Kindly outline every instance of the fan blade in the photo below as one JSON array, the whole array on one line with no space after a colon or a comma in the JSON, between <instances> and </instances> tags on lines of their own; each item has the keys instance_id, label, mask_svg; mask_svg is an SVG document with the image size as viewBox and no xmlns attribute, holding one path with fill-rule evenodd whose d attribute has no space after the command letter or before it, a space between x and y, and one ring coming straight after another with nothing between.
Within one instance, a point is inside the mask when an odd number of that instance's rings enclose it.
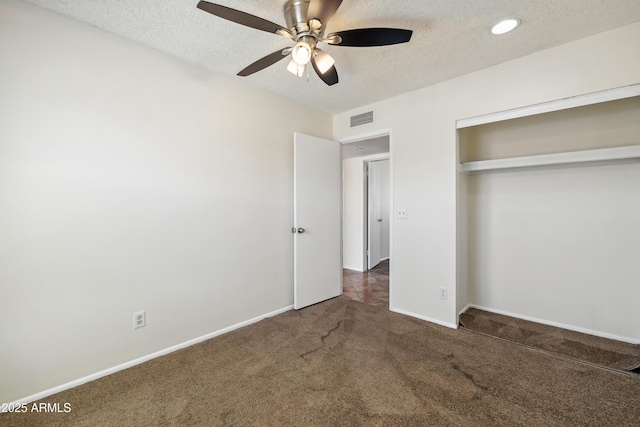
<instances>
[{"instance_id":1,"label":"fan blade","mask_svg":"<svg viewBox=\"0 0 640 427\"><path fill-rule=\"evenodd\" d=\"M311 0L309 6L307 16L307 22L313 19L318 19L322 23L324 28L326 28L327 23L334 15L340 6L343 0Z\"/></svg>"},{"instance_id":2,"label":"fan blade","mask_svg":"<svg viewBox=\"0 0 640 427\"><path fill-rule=\"evenodd\" d=\"M285 58L289 54L283 54L283 48L266 56L253 63L238 73L238 76L246 77L268 67Z\"/></svg>"},{"instance_id":3,"label":"fan blade","mask_svg":"<svg viewBox=\"0 0 640 427\"><path fill-rule=\"evenodd\" d=\"M330 34L327 39L338 36L336 42L329 41L330 44L334 44L338 46L365 47L393 45L403 43L410 41L413 32L411 30L388 28L363 28L358 29L342 31Z\"/></svg>"},{"instance_id":4,"label":"fan blade","mask_svg":"<svg viewBox=\"0 0 640 427\"><path fill-rule=\"evenodd\" d=\"M291 37L291 32L287 29L277 24L244 12L223 6L204 1L200 1L197 6L200 9L224 19L249 27L271 33L282 35L287 37Z\"/></svg>"},{"instance_id":5,"label":"fan blade","mask_svg":"<svg viewBox=\"0 0 640 427\"><path fill-rule=\"evenodd\" d=\"M321 73L317 65L314 57L313 56L311 63L314 69L317 74L327 85L331 86L338 83L338 75L334 65L330 67L325 73Z\"/></svg>"}]
</instances>

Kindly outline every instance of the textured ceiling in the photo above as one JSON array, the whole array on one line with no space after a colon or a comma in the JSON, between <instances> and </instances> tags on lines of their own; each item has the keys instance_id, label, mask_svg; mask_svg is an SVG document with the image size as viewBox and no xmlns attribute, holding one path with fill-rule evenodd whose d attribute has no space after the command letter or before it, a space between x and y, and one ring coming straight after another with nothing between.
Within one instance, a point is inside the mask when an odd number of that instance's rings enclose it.
<instances>
[{"instance_id":1,"label":"textured ceiling","mask_svg":"<svg viewBox=\"0 0 640 427\"><path fill-rule=\"evenodd\" d=\"M352 109L574 40L640 21L640 0L345 0L328 26L327 32L366 27L390 27L411 29L415 32L410 43L388 47L358 48L322 45L336 60L340 83L331 87L325 85L313 72L309 79L296 77L286 71L287 59L249 77L235 77L238 71L265 55L293 44L289 39L229 22L197 9L197 0L27 0L32 3L87 23L219 73L243 80L247 83L332 113ZM213 0L213 2L249 13L279 24L285 24L282 12L284 0ZM494 37L490 32L491 25L506 17L518 17L523 23L513 33Z\"/></svg>"}]
</instances>

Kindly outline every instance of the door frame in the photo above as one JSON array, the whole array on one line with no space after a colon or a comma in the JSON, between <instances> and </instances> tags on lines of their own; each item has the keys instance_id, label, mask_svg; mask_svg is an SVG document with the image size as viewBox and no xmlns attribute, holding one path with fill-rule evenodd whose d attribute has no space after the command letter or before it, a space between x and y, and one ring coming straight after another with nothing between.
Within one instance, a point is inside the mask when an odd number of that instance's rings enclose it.
<instances>
[{"instance_id":1,"label":"door frame","mask_svg":"<svg viewBox=\"0 0 640 427\"><path fill-rule=\"evenodd\" d=\"M379 137L388 136L389 140L389 151L388 155L389 163L389 182L390 188L389 195L390 201L389 206L390 210L389 215L390 220L389 253L389 309L393 311L395 307L394 300L394 265L395 261L394 242L394 234L395 218L393 214L394 210L394 168L393 155L394 149L393 128L387 128L359 134L336 140L341 144L345 144L367 140ZM342 228L341 235L342 249L344 246L344 231ZM344 222L344 200L342 210L343 224ZM343 172L343 183L344 181L344 170Z\"/></svg>"}]
</instances>

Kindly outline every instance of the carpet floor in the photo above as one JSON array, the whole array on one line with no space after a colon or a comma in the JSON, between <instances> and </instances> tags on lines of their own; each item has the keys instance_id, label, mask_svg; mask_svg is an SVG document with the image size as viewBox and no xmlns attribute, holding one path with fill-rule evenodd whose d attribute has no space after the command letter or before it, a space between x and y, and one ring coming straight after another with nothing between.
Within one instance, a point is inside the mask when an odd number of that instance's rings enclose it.
<instances>
[{"instance_id":1,"label":"carpet floor","mask_svg":"<svg viewBox=\"0 0 640 427\"><path fill-rule=\"evenodd\" d=\"M468 329L519 343L568 357L574 358L614 369L632 371L640 366L640 345L627 343L586 334L493 313L472 308L459 316L461 325Z\"/></svg>"},{"instance_id":2,"label":"carpet floor","mask_svg":"<svg viewBox=\"0 0 640 427\"><path fill-rule=\"evenodd\" d=\"M392 312L385 309L339 297L298 311L290 311L131 368L46 398L43 402L69 402L72 409L70 413L50 413L0 414L0 426L128 426L159 425L238 426L635 426L640 425L640 376L603 369L462 329L454 330Z\"/></svg>"}]
</instances>

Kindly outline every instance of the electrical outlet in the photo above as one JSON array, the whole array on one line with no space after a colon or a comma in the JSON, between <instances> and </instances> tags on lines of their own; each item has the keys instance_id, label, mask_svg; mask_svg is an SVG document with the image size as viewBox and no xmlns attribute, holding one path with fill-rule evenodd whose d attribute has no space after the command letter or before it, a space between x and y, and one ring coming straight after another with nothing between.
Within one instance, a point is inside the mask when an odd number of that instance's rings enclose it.
<instances>
[{"instance_id":1,"label":"electrical outlet","mask_svg":"<svg viewBox=\"0 0 640 427\"><path fill-rule=\"evenodd\" d=\"M146 318L145 313L146 312L142 311L140 312L134 313L134 329L140 328L145 326L146 324Z\"/></svg>"},{"instance_id":2,"label":"electrical outlet","mask_svg":"<svg viewBox=\"0 0 640 427\"><path fill-rule=\"evenodd\" d=\"M407 217L407 208L405 207L401 207L397 209L397 218L402 219L406 219Z\"/></svg>"},{"instance_id":3,"label":"electrical outlet","mask_svg":"<svg viewBox=\"0 0 640 427\"><path fill-rule=\"evenodd\" d=\"M447 300L447 288L443 287L441 287L440 290L440 299L445 300Z\"/></svg>"}]
</instances>

